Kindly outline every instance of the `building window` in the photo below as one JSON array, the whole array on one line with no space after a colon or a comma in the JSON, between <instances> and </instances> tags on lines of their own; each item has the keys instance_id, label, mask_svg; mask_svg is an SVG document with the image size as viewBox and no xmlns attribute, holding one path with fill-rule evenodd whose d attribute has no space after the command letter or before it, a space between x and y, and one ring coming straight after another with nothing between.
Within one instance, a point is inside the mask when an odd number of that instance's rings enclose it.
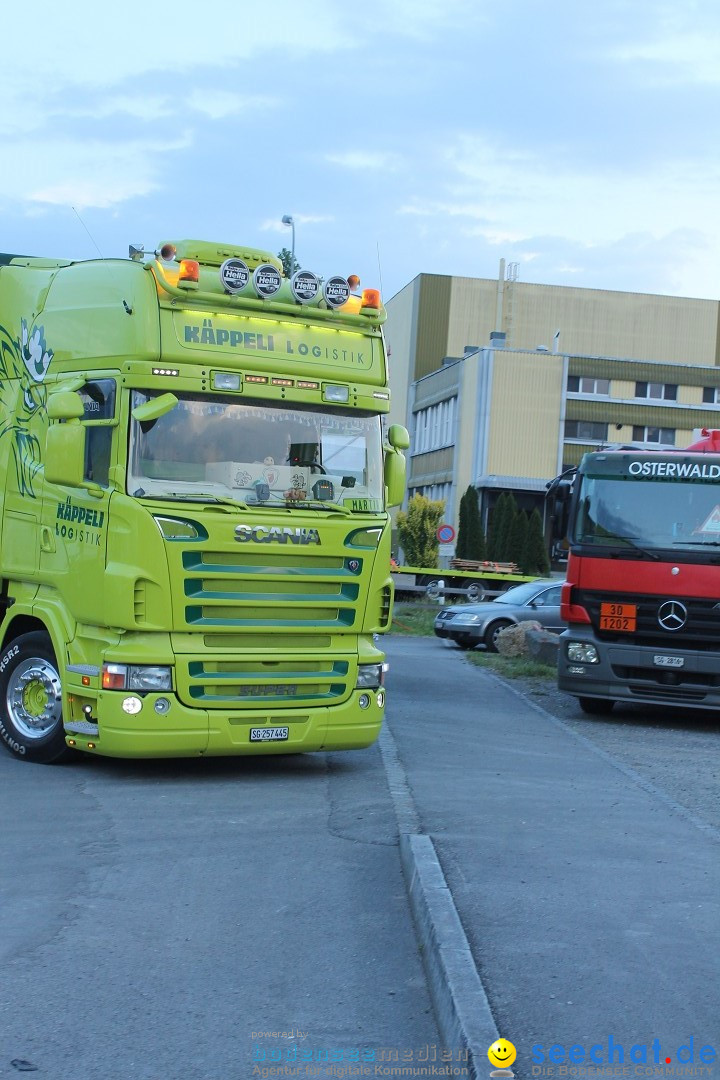
<instances>
[{"instance_id":1,"label":"building window","mask_svg":"<svg viewBox=\"0 0 720 1080\"><path fill-rule=\"evenodd\" d=\"M607 431L608 427L607 423L600 422L580 421L566 420L565 425L565 439L575 439L590 442L603 442L607 441Z\"/></svg>"},{"instance_id":2,"label":"building window","mask_svg":"<svg viewBox=\"0 0 720 1080\"><path fill-rule=\"evenodd\" d=\"M570 375L567 380L567 393L579 393L585 395L604 396L608 396L610 392L610 379L574 376Z\"/></svg>"},{"instance_id":3,"label":"building window","mask_svg":"<svg viewBox=\"0 0 720 1080\"><path fill-rule=\"evenodd\" d=\"M639 426L637 425L633 427L633 441L638 442L656 444L674 445L676 433L674 429L649 426Z\"/></svg>"},{"instance_id":4,"label":"building window","mask_svg":"<svg viewBox=\"0 0 720 1080\"><path fill-rule=\"evenodd\" d=\"M638 398L658 400L666 400L673 401L677 400L677 384L666 384L642 381L637 381L635 385L635 397Z\"/></svg>"},{"instance_id":5,"label":"building window","mask_svg":"<svg viewBox=\"0 0 720 1080\"><path fill-rule=\"evenodd\" d=\"M411 495L421 495L433 501L445 501L447 507L451 492L451 483L444 483L435 485L421 486L412 489Z\"/></svg>"},{"instance_id":6,"label":"building window","mask_svg":"<svg viewBox=\"0 0 720 1080\"><path fill-rule=\"evenodd\" d=\"M417 454L429 452L452 444L454 439L455 418L457 398L454 397L419 411L415 414L415 433L413 453Z\"/></svg>"},{"instance_id":7,"label":"building window","mask_svg":"<svg viewBox=\"0 0 720 1080\"><path fill-rule=\"evenodd\" d=\"M704 387L702 400L704 404L720 404L720 389L713 387Z\"/></svg>"}]
</instances>

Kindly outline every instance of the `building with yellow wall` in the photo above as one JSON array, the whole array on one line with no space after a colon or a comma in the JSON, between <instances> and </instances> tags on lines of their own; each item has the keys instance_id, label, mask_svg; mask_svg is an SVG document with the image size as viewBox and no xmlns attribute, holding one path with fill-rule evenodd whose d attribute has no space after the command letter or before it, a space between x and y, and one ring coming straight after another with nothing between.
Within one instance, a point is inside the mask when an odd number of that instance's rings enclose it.
<instances>
[{"instance_id":1,"label":"building with yellow wall","mask_svg":"<svg viewBox=\"0 0 720 1080\"><path fill-rule=\"evenodd\" d=\"M714 301L527 284L501 277L500 281L420 275L388 302L387 340L390 352L393 421L407 424L411 434L408 491L446 500L446 521L456 525L460 498L470 483L479 490L484 523L501 491L510 490L524 509L543 508L545 484L564 468L578 463L583 453L603 445L630 442L646 446L688 445L702 427L720 427L720 367L719 304Z\"/></svg>"}]
</instances>

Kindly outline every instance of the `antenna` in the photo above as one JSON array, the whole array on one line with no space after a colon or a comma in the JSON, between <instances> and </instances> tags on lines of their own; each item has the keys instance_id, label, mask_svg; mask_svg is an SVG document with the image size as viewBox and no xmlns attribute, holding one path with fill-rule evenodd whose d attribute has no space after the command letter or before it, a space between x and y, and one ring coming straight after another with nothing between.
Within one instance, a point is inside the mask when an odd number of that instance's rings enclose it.
<instances>
[{"instance_id":1,"label":"antenna","mask_svg":"<svg viewBox=\"0 0 720 1080\"><path fill-rule=\"evenodd\" d=\"M73 205L71 208L77 217L97 251L101 259L105 259L94 238L87 227L85 223L78 212Z\"/></svg>"},{"instance_id":2,"label":"antenna","mask_svg":"<svg viewBox=\"0 0 720 1080\"><path fill-rule=\"evenodd\" d=\"M380 258L380 254L379 241L376 242L377 250L378 271L379 279L379 283L381 296L384 295L382 279L382 275Z\"/></svg>"}]
</instances>

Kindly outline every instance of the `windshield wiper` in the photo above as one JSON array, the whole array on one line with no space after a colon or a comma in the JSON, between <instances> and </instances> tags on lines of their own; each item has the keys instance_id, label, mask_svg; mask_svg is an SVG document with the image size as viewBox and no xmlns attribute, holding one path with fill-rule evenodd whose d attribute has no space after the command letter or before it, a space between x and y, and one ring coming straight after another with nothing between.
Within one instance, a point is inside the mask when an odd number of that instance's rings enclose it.
<instances>
[{"instance_id":1,"label":"windshield wiper","mask_svg":"<svg viewBox=\"0 0 720 1080\"><path fill-rule=\"evenodd\" d=\"M579 542L582 544L591 544L606 548L616 546L621 550L616 552L611 553L612 557L617 557L620 553L620 551L629 549L654 560L659 561L661 557L657 552L634 543L634 538L625 537L595 536L590 536L584 535Z\"/></svg>"},{"instance_id":2,"label":"windshield wiper","mask_svg":"<svg viewBox=\"0 0 720 1080\"><path fill-rule=\"evenodd\" d=\"M321 511L330 511L340 513L346 516L352 515L352 511L343 505L334 503L327 501L289 501L285 504L287 508L296 509L309 509Z\"/></svg>"},{"instance_id":3,"label":"windshield wiper","mask_svg":"<svg viewBox=\"0 0 720 1080\"><path fill-rule=\"evenodd\" d=\"M634 538L625 538L625 541L632 550L639 552L651 559L659 561L661 557L658 553L650 549L640 546L633 542Z\"/></svg>"},{"instance_id":4,"label":"windshield wiper","mask_svg":"<svg viewBox=\"0 0 720 1080\"><path fill-rule=\"evenodd\" d=\"M688 546L716 547L720 547L720 540L696 541L688 541L690 540L681 541L673 541L673 546L679 546L677 545Z\"/></svg>"},{"instance_id":5,"label":"windshield wiper","mask_svg":"<svg viewBox=\"0 0 720 1080\"><path fill-rule=\"evenodd\" d=\"M215 503L228 506L245 511L249 509L248 505L242 501L214 494L199 492L165 492L163 493L154 493L145 495L149 498L164 499L175 501L194 501Z\"/></svg>"}]
</instances>

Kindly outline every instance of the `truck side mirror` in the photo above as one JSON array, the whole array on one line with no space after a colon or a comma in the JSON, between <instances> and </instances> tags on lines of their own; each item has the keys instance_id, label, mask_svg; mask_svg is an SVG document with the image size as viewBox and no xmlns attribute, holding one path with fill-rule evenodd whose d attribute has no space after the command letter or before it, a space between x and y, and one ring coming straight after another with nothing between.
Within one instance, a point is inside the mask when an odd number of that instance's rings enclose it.
<instances>
[{"instance_id":1,"label":"truck side mirror","mask_svg":"<svg viewBox=\"0 0 720 1080\"><path fill-rule=\"evenodd\" d=\"M51 483L76 488L84 485L85 440L86 428L75 419L64 423L58 423L50 426L47 431L45 453L45 479ZM83 406L76 394L70 394L79 403L82 414ZM51 398L48 407L50 413Z\"/></svg>"},{"instance_id":2,"label":"truck side mirror","mask_svg":"<svg viewBox=\"0 0 720 1080\"><path fill-rule=\"evenodd\" d=\"M408 449L410 444L409 434L406 428L399 424L394 424L390 426L388 433L388 442L394 449L401 450Z\"/></svg>"},{"instance_id":3,"label":"truck side mirror","mask_svg":"<svg viewBox=\"0 0 720 1080\"><path fill-rule=\"evenodd\" d=\"M83 403L77 393L67 390L63 390L50 394L48 402L48 418L58 420L76 420L84 417L84 408Z\"/></svg>"},{"instance_id":4,"label":"truck side mirror","mask_svg":"<svg viewBox=\"0 0 720 1080\"><path fill-rule=\"evenodd\" d=\"M139 422L147 422L155 420L169 412L178 404L178 398L173 394L169 392L150 398L144 403L135 407L132 411L132 415L135 420Z\"/></svg>"},{"instance_id":5,"label":"truck side mirror","mask_svg":"<svg viewBox=\"0 0 720 1080\"><path fill-rule=\"evenodd\" d=\"M384 466L384 481L387 492L387 504L388 508L401 505L404 499L406 482L406 464L405 457L397 449L391 448L386 452Z\"/></svg>"}]
</instances>

